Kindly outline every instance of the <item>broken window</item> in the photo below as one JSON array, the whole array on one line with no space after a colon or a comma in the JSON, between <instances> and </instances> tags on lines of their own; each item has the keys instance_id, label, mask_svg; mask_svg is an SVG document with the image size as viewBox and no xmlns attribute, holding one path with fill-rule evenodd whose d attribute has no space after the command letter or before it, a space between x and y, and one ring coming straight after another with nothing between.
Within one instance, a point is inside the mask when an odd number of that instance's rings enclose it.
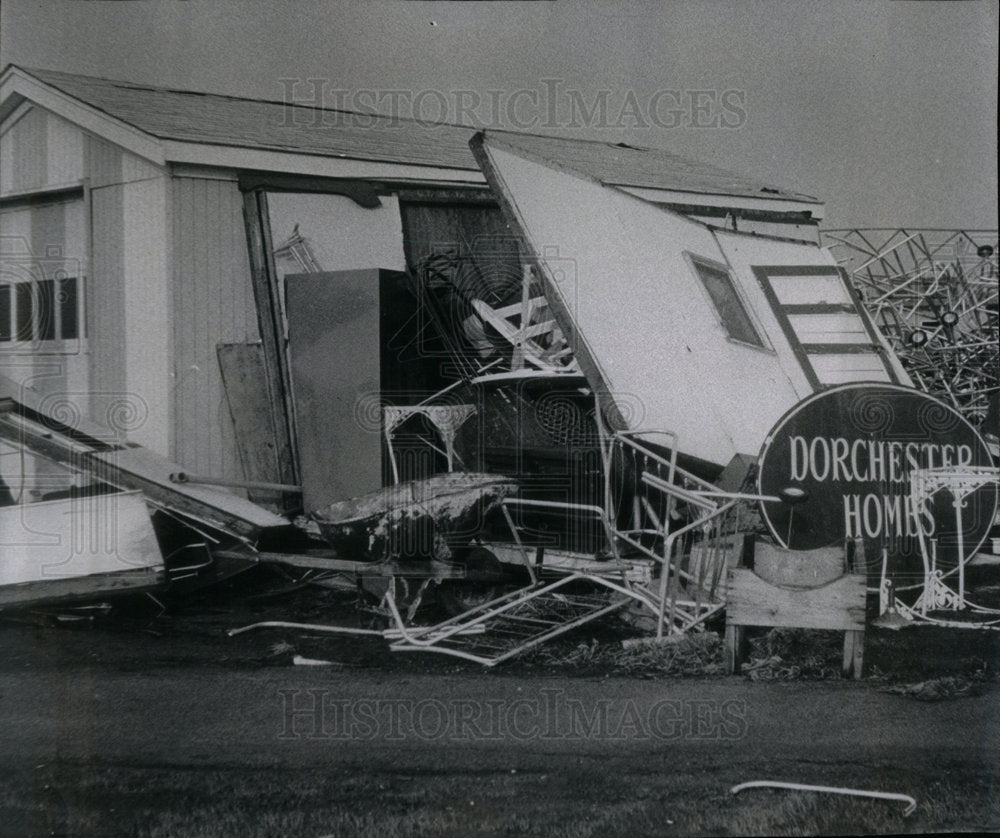
<instances>
[{"instance_id":1,"label":"broken window","mask_svg":"<svg viewBox=\"0 0 1000 838\"><path fill-rule=\"evenodd\" d=\"M689 254L689 262L705 288L729 337L734 340L762 348L766 345L754 324L737 290L727 266Z\"/></svg>"}]
</instances>

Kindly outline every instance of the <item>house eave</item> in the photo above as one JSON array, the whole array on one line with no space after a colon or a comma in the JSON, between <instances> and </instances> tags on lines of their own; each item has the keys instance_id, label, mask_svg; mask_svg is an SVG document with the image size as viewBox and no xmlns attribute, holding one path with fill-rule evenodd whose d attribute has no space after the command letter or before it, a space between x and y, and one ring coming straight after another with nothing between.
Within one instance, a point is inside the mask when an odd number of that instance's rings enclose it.
<instances>
[{"instance_id":1,"label":"house eave","mask_svg":"<svg viewBox=\"0 0 1000 838\"><path fill-rule=\"evenodd\" d=\"M154 164L162 166L166 161L161 140L131 125L78 100L52 86L40 81L12 64L0 78L0 121L7 117L25 100L66 119L86 131L122 147Z\"/></svg>"},{"instance_id":2,"label":"house eave","mask_svg":"<svg viewBox=\"0 0 1000 838\"><path fill-rule=\"evenodd\" d=\"M172 164L307 175L318 177L364 179L383 179L455 183L484 184L485 180L479 171L382 160L371 160L225 145L163 141L165 158Z\"/></svg>"}]
</instances>

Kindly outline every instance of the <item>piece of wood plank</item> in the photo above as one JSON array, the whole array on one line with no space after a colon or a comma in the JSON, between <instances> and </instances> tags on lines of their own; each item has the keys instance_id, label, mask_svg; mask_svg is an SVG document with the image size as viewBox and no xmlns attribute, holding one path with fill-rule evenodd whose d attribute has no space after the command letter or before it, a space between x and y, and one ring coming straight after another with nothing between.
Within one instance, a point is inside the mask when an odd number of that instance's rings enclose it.
<instances>
[{"instance_id":1,"label":"piece of wood plank","mask_svg":"<svg viewBox=\"0 0 1000 838\"><path fill-rule=\"evenodd\" d=\"M173 483L169 475L185 471L183 467L139 446L111 452L86 454L83 459L90 467L95 476L117 487L142 491L151 503L179 513L188 515L241 538L256 539L263 530L290 526L287 520L223 489L207 485Z\"/></svg>"},{"instance_id":2,"label":"piece of wood plank","mask_svg":"<svg viewBox=\"0 0 1000 838\"><path fill-rule=\"evenodd\" d=\"M748 569L734 567L728 571L727 600L727 624L757 626L810 628L855 631L863 631L865 627L865 577L861 575L846 575L821 587L804 589L790 589L770 584Z\"/></svg>"},{"instance_id":3,"label":"piece of wood plank","mask_svg":"<svg viewBox=\"0 0 1000 838\"><path fill-rule=\"evenodd\" d=\"M789 550L758 538L754 545L754 573L762 579L773 584L785 587L820 587L842 576L846 569L846 555L844 546L823 547L807 551Z\"/></svg>"},{"instance_id":4,"label":"piece of wood plank","mask_svg":"<svg viewBox=\"0 0 1000 838\"><path fill-rule=\"evenodd\" d=\"M845 677L853 677L857 679L862 678L865 635L865 631L845 631L842 670Z\"/></svg>"},{"instance_id":5,"label":"piece of wood plank","mask_svg":"<svg viewBox=\"0 0 1000 838\"><path fill-rule=\"evenodd\" d=\"M726 674L739 674L741 665L745 654L746 639L745 634L745 627L727 624L725 630Z\"/></svg>"},{"instance_id":6,"label":"piece of wood plank","mask_svg":"<svg viewBox=\"0 0 1000 838\"><path fill-rule=\"evenodd\" d=\"M281 473L277 455L277 441L271 405L268 397L267 380L262 342L250 343L219 343L216 348L223 385L233 424L238 451L245 479L249 481L278 483ZM273 494L250 492L250 498L256 501L274 500Z\"/></svg>"},{"instance_id":7,"label":"piece of wood plank","mask_svg":"<svg viewBox=\"0 0 1000 838\"><path fill-rule=\"evenodd\" d=\"M7 607L88 600L117 594L132 593L156 589L164 583L164 569L149 567L62 579L19 583L0 587L0 608Z\"/></svg>"},{"instance_id":8,"label":"piece of wood plank","mask_svg":"<svg viewBox=\"0 0 1000 838\"><path fill-rule=\"evenodd\" d=\"M60 410L60 401L40 393L31 387L20 384L0 374L0 396L4 403L4 410L20 414L33 421L41 423L45 428L93 448L104 449L119 447L122 441L114 430L106 426L91 421L82 415Z\"/></svg>"},{"instance_id":9,"label":"piece of wood plank","mask_svg":"<svg viewBox=\"0 0 1000 838\"><path fill-rule=\"evenodd\" d=\"M90 446L74 440L62 433L48 430L37 422L26 419L17 413L0 411L0 438L16 449L23 449L74 469L79 467L82 456L95 450Z\"/></svg>"},{"instance_id":10,"label":"piece of wood plank","mask_svg":"<svg viewBox=\"0 0 1000 838\"><path fill-rule=\"evenodd\" d=\"M605 559L596 559L593 555L554 548L545 548L542 552L542 567L546 570L570 573L586 573L609 577L620 577L623 573L628 581L640 584L651 584L654 561L645 558ZM524 560L521 551L515 544L494 542L487 542L481 545L493 554L500 563L523 568ZM536 548L528 546L534 560L537 556Z\"/></svg>"},{"instance_id":11,"label":"piece of wood plank","mask_svg":"<svg viewBox=\"0 0 1000 838\"><path fill-rule=\"evenodd\" d=\"M702 588L705 594L712 593L715 599L725 599L728 579L726 573L728 569L739 565L744 550L745 534L737 533L720 538L718 543L714 545L701 541L692 546L685 570L697 579L704 577ZM688 589L693 591L696 584L688 579ZM714 581L717 585L714 593L710 590Z\"/></svg>"},{"instance_id":12,"label":"piece of wood plank","mask_svg":"<svg viewBox=\"0 0 1000 838\"><path fill-rule=\"evenodd\" d=\"M388 560L375 562L338 559L333 551L324 552L284 553L265 551L258 552L234 550L215 550L212 555L217 558L254 560L267 564L279 564L300 569L320 570L371 577L393 577L451 579L467 580L477 578L463 565L437 561L404 561Z\"/></svg>"},{"instance_id":13,"label":"piece of wood plank","mask_svg":"<svg viewBox=\"0 0 1000 838\"><path fill-rule=\"evenodd\" d=\"M274 272L266 191L259 188L244 192L244 216L247 233L252 285L258 317L258 325L262 343L267 391L276 438L276 454L279 470L277 482L295 484L299 483L292 423L290 418L293 414L290 394L280 291Z\"/></svg>"}]
</instances>

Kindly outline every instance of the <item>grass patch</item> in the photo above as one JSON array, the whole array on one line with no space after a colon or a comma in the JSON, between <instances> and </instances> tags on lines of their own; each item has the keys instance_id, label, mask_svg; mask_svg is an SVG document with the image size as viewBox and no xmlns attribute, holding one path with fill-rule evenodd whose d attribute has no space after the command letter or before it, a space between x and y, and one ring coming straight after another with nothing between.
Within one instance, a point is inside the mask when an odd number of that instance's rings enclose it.
<instances>
[{"instance_id":1,"label":"grass patch","mask_svg":"<svg viewBox=\"0 0 1000 838\"><path fill-rule=\"evenodd\" d=\"M538 647L521 656L521 662L558 670L565 669L586 674L596 672L619 675L647 676L662 675L715 675L724 671L724 648L722 640L714 631L685 635L663 643L645 643L624 648L619 640L601 641L596 638L579 642L574 646L553 643Z\"/></svg>"},{"instance_id":2,"label":"grass patch","mask_svg":"<svg viewBox=\"0 0 1000 838\"><path fill-rule=\"evenodd\" d=\"M916 833L952 830L995 830L1000 824L995 804L996 778L981 774L925 780L903 774L878 786L913 794L919 804L916 814L903 819L902 804L792 791L748 790L735 797L730 792L732 770L701 766L699 772L610 770L594 765L586 772L564 766L549 773L500 771L473 776L441 773L425 774L342 772L321 768L270 770L241 768L209 769L63 766L56 786L33 787L31 777L3 777L0 793L1 834L12 835L137 836L144 838L284 838L288 836L353 836L371 838L507 836L579 838L602 836L795 835ZM847 766L830 782L847 785L856 768Z\"/></svg>"}]
</instances>

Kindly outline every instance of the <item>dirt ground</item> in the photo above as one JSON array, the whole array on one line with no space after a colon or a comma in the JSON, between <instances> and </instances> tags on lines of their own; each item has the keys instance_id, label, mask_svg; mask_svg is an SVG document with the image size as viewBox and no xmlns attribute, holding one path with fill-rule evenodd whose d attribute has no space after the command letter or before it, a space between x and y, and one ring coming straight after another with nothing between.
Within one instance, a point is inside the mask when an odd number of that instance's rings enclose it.
<instances>
[{"instance_id":1,"label":"dirt ground","mask_svg":"<svg viewBox=\"0 0 1000 838\"><path fill-rule=\"evenodd\" d=\"M869 632L865 680L854 682L833 677L839 640L758 636L756 674L718 675L717 646L689 674L666 674L656 659L623 658L618 651L628 628L614 623L585 628L540 651L491 670L442 656L389 652L381 638L330 636L295 630L266 629L227 638L228 629L267 618L367 625L351 594L312 588L274 596L275 580L254 576L158 613L151 603L130 602L89 619L65 621L48 614L7 615L0 625L0 835L298 836L347 835L626 835L835 834L1000 829L998 785L1000 632L930 629ZM765 779L901 793L916 799L916 813L903 818L904 802L757 789L730 794L734 784Z\"/></svg>"}]
</instances>

